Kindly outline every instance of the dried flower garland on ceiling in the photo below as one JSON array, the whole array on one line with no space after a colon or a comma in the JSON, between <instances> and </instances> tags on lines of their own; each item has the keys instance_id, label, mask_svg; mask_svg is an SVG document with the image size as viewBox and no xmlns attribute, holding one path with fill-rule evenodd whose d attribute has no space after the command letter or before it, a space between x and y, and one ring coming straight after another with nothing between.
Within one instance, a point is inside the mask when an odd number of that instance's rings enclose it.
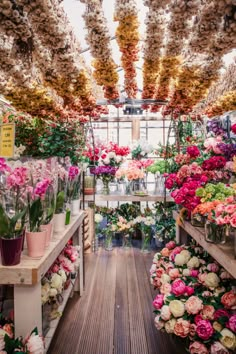
<instances>
[{"instance_id":1,"label":"dried flower garland on ceiling","mask_svg":"<svg viewBox=\"0 0 236 354\"><path fill-rule=\"evenodd\" d=\"M142 98L153 98L155 91L158 74L160 63L161 51L164 35L165 28L164 27L164 17L163 10L159 10L155 8L150 7L145 19L146 27L146 35L144 47L144 52L143 75L143 87Z\"/></svg>"},{"instance_id":2,"label":"dried flower garland on ceiling","mask_svg":"<svg viewBox=\"0 0 236 354\"><path fill-rule=\"evenodd\" d=\"M135 62L138 61L138 54L139 50L138 46L139 42L138 21L138 14L137 5L135 0L116 0L115 7L114 20L119 22L116 32L116 39L120 50L122 54L121 59L122 66L124 70L124 87L127 94L129 98L135 98L137 93L138 89L136 78L136 73Z\"/></svg>"},{"instance_id":3,"label":"dried flower garland on ceiling","mask_svg":"<svg viewBox=\"0 0 236 354\"><path fill-rule=\"evenodd\" d=\"M119 95L118 91L116 87L118 82L119 77L116 69L116 65L112 58L112 54L110 42L111 38L109 32L106 19L105 19L100 0L95 0L91 1L87 0L80 0L81 2L86 4L86 10L83 16L86 26L88 32L86 36L86 41L90 47L90 51L95 60L92 64L95 70L94 73L94 77L98 85L103 86L104 92L104 96L109 99L113 99L118 97Z\"/></svg>"},{"instance_id":4,"label":"dried flower garland on ceiling","mask_svg":"<svg viewBox=\"0 0 236 354\"><path fill-rule=\"evenodd\" d=\"M188 61L181 66L180 72L175 84L175 88L171 100L170 105L173 109L177 109L181 113L187 113L191 112L194 106L207 95L207 92L212 83L218 78L218 74L220 67L223 63L218 58L214 59L214 58L205 56L199 64L196 59L192 58L188 59Z\"/></svg>"},{"instance_id":5,"label":"dried flower garland on ceiling","mask_svg":"<svg viewBox=\"0 0 236 354\"><path fill-rule=\"evenodd\" d=\"M190 0L177 0L171 2L168 7L168 10L171 14L170 19L168 25L168 32L167 36L168 40L165 49L165 53L162 59L160 72L155 97L157 99L166 99L170 93L170 89L171 79L174 79L177 75L179 66L181 62L180 55L184 46L184 41L187 39L190 32L191 24L191 20L196 10L200 5L200 1L198 0L188 1ZM157 106L153 106L152 110L155 111L160 108Z\"/></svg>"}]
</instances>

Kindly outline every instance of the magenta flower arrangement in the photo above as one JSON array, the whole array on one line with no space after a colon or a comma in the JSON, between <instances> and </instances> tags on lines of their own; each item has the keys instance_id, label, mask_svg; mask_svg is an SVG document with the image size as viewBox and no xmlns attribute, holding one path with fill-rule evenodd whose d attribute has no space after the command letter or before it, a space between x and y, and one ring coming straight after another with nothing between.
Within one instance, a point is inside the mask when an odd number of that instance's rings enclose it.
<instances>
[{"instance_id":1,"label":"magenta flower arrangement","mask_svg":"<svg viewBox=\"0 0 236 354\"><path fill-rule=\"evenodd\" d=\"M218 170L223 169L226 164L227 160L222 156L214 156L206 160L202 163L202 169L205 170L211 171L214 170Z\"/></svg>"},{"instance_id":2,"label":"magenta flower arrangement","mask_svg":"<svg viewBox=\"0 0 236 354\"><path fill-rule=\"evenodd\" d=\"M93 168L92 169L91 167L90 172L98 177L98 178L103 176L104 175L114 177L116 173L117 169L116 167L110 166L98 166Z\"/></svg>"},{"instance_id":3,"label":"magenta flower arrangement","mask_svg":"<svg viewBox=\"0 0 236 354\"><path fill-rule=\"evenodd\" d=\"M70 166L68 172L68 176L67 193L68 201L71 202L71 200L79 199L80 191L80 177L79 179L80 173L80 169L77 167L79 166Z\"/></svg>"},{"instance_id":4,"label":"magenta flower arrangement","mask_svg":"<svg viewBox=\"0 0 236 354\"><path fill-rule=\"evenodd\" d=\"M196 146L188 146L186 150L187 154L192 158L196 158L200 156L201 154L201 153L198 147Z\"/></svg>"}]
</instances>

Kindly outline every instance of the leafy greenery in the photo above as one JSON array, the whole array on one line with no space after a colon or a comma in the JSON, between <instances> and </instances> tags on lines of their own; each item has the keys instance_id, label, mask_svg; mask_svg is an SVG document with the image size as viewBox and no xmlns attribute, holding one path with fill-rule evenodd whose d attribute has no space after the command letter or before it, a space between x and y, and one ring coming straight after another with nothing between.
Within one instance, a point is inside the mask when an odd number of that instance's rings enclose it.
<instances>
[{"instance_id":1,"label":"leafy greenery","mask_svg":"<svg viewBox=\"0 0 236 354\"><path fill-rule=\"evenodd\" d=\"M6 214L5 210L1 204L0 205L0 236L6 238L13 238L17 237L21 234L25 224L26 213L27 211L27 207L24 207L21 211L17 213L11 218Z\"/></svg>"},{"instance_id":2,"label":"leafy greenery","mask_svg":"<svg viewBox=\"0 0 236 354\"><path fill-rule=\"evenodd\" d=\"M30 203L30 200L28 204L29 220L29 231L32 232L39 232L40 230L40 226L42 225L43 221L43 216L44 212L41 199L39 198Z\"/></svg>"}]
</instances>

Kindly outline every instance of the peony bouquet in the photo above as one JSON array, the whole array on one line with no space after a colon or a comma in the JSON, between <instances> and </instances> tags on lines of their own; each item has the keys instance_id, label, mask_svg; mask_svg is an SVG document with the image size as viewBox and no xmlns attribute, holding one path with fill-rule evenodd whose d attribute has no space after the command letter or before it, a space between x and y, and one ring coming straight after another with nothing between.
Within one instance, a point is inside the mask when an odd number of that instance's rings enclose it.
<instances>
[{"instance_id":1,"label":"peony bouquet","mask_svg":"<svg viewBox=\"0 0 236 354\"><path fill-rule=\"evenodd\" d=\"M179 246L172 241L165 245L167 246L154 256L153 263L150 271L151 277L151 282L160 292L153 301L156 315L155 321L155 325L158 330L166 331L168 333L172 333L181 338L188 338L188 349L191 354L202 353L208 354L227 353L233 353L236 347L236 317L234 313L236 306L236 295L232 288L232 278L229 273L207 254L204 251L200 246L191 245L187 246L183 245Z\"/></svg>"}]
</instances>

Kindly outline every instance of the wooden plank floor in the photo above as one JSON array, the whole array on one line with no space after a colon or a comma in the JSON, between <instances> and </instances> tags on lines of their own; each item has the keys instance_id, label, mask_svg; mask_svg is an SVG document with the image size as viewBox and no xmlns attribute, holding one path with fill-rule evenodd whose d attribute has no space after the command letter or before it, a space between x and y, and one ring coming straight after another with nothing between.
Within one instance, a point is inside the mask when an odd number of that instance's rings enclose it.
<instances>
[{"instance_id":1,"label":"wooden plank floor","mask_svg":"<svg viewBox=\"0 0 236 354\"><path fill-rule=\"evenodd\" d=\"M186 354L181 342L176 342L169 335L157 331L154 325L154 318L152 301L155 294L149 282L149 271L152 261L153 254L142 254L139 249L134 248L128 251L118 247L111 252L100 249L98 253L86 255L85 261L86 273L86 286L82 299L76 294L69 300L48 352L50 354L175 354Z\"/></svg>"}]
</instances>

